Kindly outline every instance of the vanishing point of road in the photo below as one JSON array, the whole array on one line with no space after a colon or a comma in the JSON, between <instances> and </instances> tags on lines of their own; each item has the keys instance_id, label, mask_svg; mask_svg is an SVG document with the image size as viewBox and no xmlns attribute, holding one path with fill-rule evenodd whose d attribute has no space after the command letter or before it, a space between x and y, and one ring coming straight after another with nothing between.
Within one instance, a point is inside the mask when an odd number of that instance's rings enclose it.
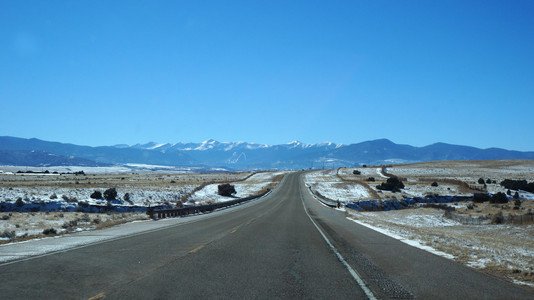
<instances>
[{"instance_id":1,"label":"vanishing point of road","mask_svg":"<svg viewBox=\"0 0 534 300\"><path fill-rule=\"evenodd\" d=\"M312 197L302 180L302 173L293 173L286 176L279 186L267 196L243 205L204 215L184 217L187 221L167 226L159 229L43 255L22 259L0 264L0 299L189 299L193 298L242 299L266 298L337 299L534 299L534 289L514 285L500 279L408 245L348 220L343 212L326 207Z\"/></svg>"}]
</instances>

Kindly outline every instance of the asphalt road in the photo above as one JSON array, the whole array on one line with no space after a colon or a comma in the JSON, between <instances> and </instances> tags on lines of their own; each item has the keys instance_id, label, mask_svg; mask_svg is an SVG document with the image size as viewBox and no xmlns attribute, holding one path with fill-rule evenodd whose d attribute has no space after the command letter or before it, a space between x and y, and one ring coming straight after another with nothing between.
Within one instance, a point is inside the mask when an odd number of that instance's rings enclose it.
<instances>
[{"instance_id":1,"label":"asphalt road","mask_svg":"<svg viewBox=\"0 0 534 300\"><path fill-rule=\"evenodd\" d=\"M445 299L533 299L533 289L519 287L392 239L346 219L344 213L325 207L312 197L302 183L299 172L287 176L280 186L267 197L240 209L235 209L182 223L162 229L46 255L0 265L0 299L100 299L239 298L280 298L363 299L375 297L379 299L398 298Z\"/></svg>"}]
</instances>

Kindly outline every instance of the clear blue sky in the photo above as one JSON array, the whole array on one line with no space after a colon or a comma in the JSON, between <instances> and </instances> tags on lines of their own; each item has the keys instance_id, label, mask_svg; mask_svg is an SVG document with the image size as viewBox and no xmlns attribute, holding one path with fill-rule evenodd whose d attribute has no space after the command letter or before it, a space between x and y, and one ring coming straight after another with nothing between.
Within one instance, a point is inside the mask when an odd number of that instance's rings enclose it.
<instances>
[{"instance_id":1,"label":"clear blue sky","mask_svg":"<svg viewBox=\"0 0 534 300\"><path fill-rule=\"evenodd\" d=\"M0 134L96 146L124 143L198 141L211 138L221 141L245 141L272 144L301 140L306 143L329 141L347 144L386 137L397 143L422 146L437 142L534 151L534 1L179 1L4 1L0 2Z\"/></svg>"}]
</instances>

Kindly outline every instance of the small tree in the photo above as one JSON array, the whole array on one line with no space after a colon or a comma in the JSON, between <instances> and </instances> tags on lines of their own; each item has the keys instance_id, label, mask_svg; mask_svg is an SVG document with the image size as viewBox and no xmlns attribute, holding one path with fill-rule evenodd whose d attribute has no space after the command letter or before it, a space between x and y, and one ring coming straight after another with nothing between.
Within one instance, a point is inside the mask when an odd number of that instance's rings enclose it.
<instances>
[{"instance_id":1,"label":"small tree","mask_svg":"<svg viewBox=\"0 0 534 300\"><path fill-rule=\"evenodd\" d=\"M115 188L110 188L105 191L103 195L105 199L109 201L111 200L115 200L117 196L117 192Z\"/></svg>"},{"instance_id":2,"label":"small tree","mask_svg":"<svg viewBox=\"0 0 534 300\"><path fill-rule=\"evenodd\" d=\"M373 177L369 177L367 180L367 181L374 182L375 180L375 178Z\"/></svg>"},{"instance_id":3,"label":"small tree","mask_svg":"<svg viewBox=\"0 0 534 300\"><path fill-rule=\"evenodd\" d=\"M514 199L519 199L519 195L517 191L516 191L514 195L513 196Z\"/></svg>"},{"instance_id":4,"label":"small tree","mask_svg":"<svg viewBox=\"0 0 534 300\"><path fill-rule=\"evenodd\" d=\"M483 178L479 178L478 181L479 184L484 184L485 182Z\"/></svg>"},{"instance_id":5,"label":"small tree","mask_svg":"<svg viewBox=\"0 0 534 300\"><path fill-rule=\"evenodd\" d=\"M436 182L434 182L430 185L433 187L438 187L438 183Z\"/></svg>"},{"instance_id":6,"label":"small tree","mask_svg":"<svg viewBox=\"0 0 534 300\"><path fill-rule=\"evenodd\" d=\"M486 182L487 184L491 184L492 182L492 180L491 179L487 179Z\"/></svg>"},{"instance_id":7,"label":"small tree","mask_svg":"<svg viewBox=\"0 0 534 300\"><path fill-rule=\"evenodd\" d=\"M237 193L236 192L234 185L231 185L227 183L226 184L222 184L218 185L218 194L222 196L230 196Z\"/></svg>"},{"instance_id":8,"label":"small tree","mask_svg":"<svg viewBox=\"0 0 534 300\"><path fill-rule=\"evenodd\" d=\"M353 174L355 175L359 175L362 173L358 170L353 170Z\"/></svg>"},{"instance_id":9,"label":"small tree","mask_svg":"<svg viewBox=\"0 0 534 300\"><path fill-rule=\"evenodd\" d=\"M124 198L125 201L130 201L130 194L129 193L125 193L123 198Z\"/></svg>"}]
</instances>

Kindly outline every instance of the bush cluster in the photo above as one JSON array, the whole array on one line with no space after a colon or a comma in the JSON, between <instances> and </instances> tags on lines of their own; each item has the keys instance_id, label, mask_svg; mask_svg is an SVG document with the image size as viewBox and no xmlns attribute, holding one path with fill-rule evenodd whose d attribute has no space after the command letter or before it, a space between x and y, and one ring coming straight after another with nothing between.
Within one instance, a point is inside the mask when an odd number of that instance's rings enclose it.
<instances>
[{"instance_id":1,"label":"bush cluster","mask_svg":"<svg viewBox=\"0 0 534 300\"><path fill-rule=\"evenodd\" d=\"M506 189L517 190L522 190L534 193L534 182L529 183L525 180L517 180L505 179L499 184L502 186L506 188Z\"/></svg>"},{"instance_id":2,"label":"bush cluster","mask_svg":"<svg viewBox=\"0 0 534 300\"><path fill-rule=\"evenodd\" d=\"M353 174L356 175L361 175L361 172L358 170L353 170Z\"/></svg>"},{"instance_id":3,"label":"bush cluster","mask_svg":"<svg viewBox=\"0 0 534 300\"><path fill-rule=\"evenodd\" d=\"M107 201L115 200L117 196L117 192L115 188L110 188L105 191L103 195L104 197L104 199L109 200Z\"/></svg>"},{"instance_id":4,"label":"bush cluster","mask_svg":"<svg viewBox=\"0 0 534 300\"><path fill-rule=\"evenodd\" d=\"M490 201L490 195L486 193L474 193L473 198L473 202L478 203L486 202Z\"/></svg>"},{"instance_id":5,"label":"bush cluster","mask_svg":"<svg viewBox=\"0 0 534 300\"><path fill-rule=\"evenodd\" d=\"M395 192L399 192L405 187L401 180L396 177L389 177L386 182L381 184L377 186L377 189L391 191L395 193Z\"/></svg>"},{"instance_id":6,"label":"bush cluster","mask_svg":"<svg viewBox=\"0 0 534 300\"><path fill-rule=\"evenodd\" d=\"M100 191L96 191L96 189L90 196L90 198L95 199L102 199L102 193Z\"/></svg>"},{"instance_id":7,"label":"bush cluster","mask_svg":"<svg viewBox=\"0 0 534 300\"><path fill-rule=\"evenodd\" d=\"M227 183L226 184L222 184L218 185L218 194L222 196L230 196L237 193L236 192L234 185L231 185Z\"/></svg>"},{"instance_id":8,"label":"bush cluster","mask_svg":"<svg viewBox=\"0 0 534 300\"><path fill-rule=\"evenodd\" d=\"M499 192L491 196L490 203L508 203L509 200L505 193Z\"/></svg>"}]
</instances>

